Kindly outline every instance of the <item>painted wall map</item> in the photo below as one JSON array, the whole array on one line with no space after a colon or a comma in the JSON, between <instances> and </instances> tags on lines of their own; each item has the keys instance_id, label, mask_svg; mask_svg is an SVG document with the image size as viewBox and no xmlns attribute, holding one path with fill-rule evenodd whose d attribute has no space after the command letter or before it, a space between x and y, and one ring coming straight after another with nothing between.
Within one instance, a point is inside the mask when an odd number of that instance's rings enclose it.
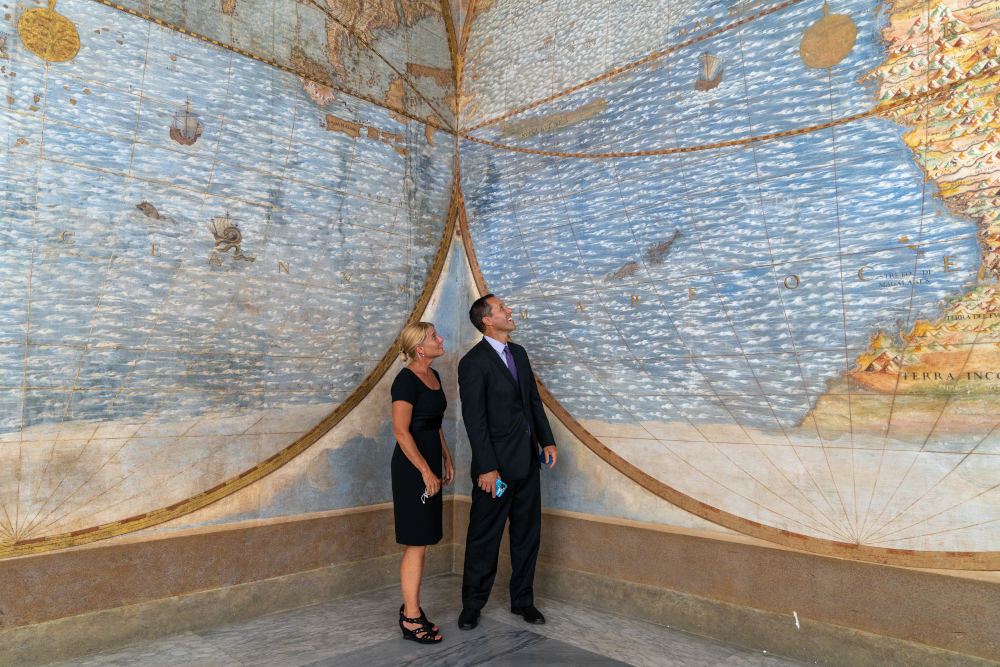
<instances>
[{"instance_id":1,"label":"painted wall map","mask_svg":"<svg viewBox=\"0 0 1000 667\"><path fill-rule=\"evenodd\" d=\"M452 186L455 140L386 109L343 93L320 101L297 75L92 0L62 0L49 9L28 1L7 6L0 46L2 136L0 142L0 448L0 548L136 517L203 493L273 457L332 412L382 359L417 302L440 244ZM66 18L57 32L30 33L37 10ZM77 34L78 52L65 46Z\"/></svg>"},{"instance_id":2,"label":"painted wall map","mask_svg":"<svg viewBox=\"0 0 1000 667\"><path fill-rule=\"evenodd\" d=\"M472 237L484 282L518 311L518 338L532 353L536 372L564 410L648 486L663 485L707 517L730 516L739 530L788 537L787 543L880 549L883 557L933 551L956 562L1000 549L1000 143L1000 2L881 3L870 0L706 2L666 11L666 3L616 4L549 2L488 4L473 20L463 86L461 169Z\"/></svg>"},{"instance_id":3,"label":"painted wall map","mask_svg":"<svg viewBox=\"0 0 1000 667\"><path fill-rule=\"evenodd\" d=\"M124 0L112 4L175 26L299 73L304 87L315 103L324 106L332 104L341 90L391 109L399 122L426 121L433 126L453 126L455 104L454 79L447 35L447 25L440 0L317 0L171 0L165 3L148 0Z\"/></svg>"}]
</instances>

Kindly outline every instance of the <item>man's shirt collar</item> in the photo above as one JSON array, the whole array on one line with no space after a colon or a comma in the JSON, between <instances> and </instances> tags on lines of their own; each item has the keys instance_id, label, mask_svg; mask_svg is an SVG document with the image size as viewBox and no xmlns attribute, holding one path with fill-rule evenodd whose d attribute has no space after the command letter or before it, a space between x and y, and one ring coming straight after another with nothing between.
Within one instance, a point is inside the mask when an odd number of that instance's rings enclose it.
<instances>
[{"instance_id":1,"label":"man's shirt collar","mask_svg":"<svg viewBox=\"0 0 1000 667\"><path fill-rule=\"evenodd\" d=\"M503 351L506 346L505 344L501 343L493 338L488 336L484 336L484 338L498 354L503 358Z\"/></svg>"}]
</instances>

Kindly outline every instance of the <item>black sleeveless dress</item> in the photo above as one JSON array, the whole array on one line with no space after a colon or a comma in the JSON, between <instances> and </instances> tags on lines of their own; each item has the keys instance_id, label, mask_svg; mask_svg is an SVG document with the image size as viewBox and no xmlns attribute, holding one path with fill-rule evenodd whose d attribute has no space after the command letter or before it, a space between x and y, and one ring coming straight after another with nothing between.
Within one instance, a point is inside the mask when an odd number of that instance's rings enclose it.
<instances>
[{"instance_id":1,"label":"black sleeveless dress","mask_svg":"<svg viewBox=\"0 0 1000 667\"><path fill-rule=\"evenodd\" d=\"M425 487L421 473L408 459L397 442L391 461L391 473L396 539L397 543L412 546L424 546L438 543L443 538L442 515L442 491L427 499L426 503L421 503L421 496L424 492ZM391 388L392 401L403 400L414 406L409 430L419 450L436 476L442 477L442 451L439 431L447 404L443 388L436 390L429 389L420 378L408 368L404 368L396 377ZM441 387L440 375L432 369L439 382Z\"/></svg>"}]
</instances>

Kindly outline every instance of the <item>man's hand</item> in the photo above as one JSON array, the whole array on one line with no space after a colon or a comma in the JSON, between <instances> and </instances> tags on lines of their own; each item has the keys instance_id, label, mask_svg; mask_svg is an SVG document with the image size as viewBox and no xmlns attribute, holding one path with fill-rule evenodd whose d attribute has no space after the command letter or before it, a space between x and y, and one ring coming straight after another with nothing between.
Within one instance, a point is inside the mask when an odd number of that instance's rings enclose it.
<instances>
[{"instance_id":1,"label":"man's hand","mask_svg":"<svg viewBox=\"0 0 1000 667\"><path fill-rule=\"evenodd\" d=\"M483 491L491 493L492 497L496 499L496 483L500 478L498 470L495 470L490 472L482 474L478 477L478 485Z\"/></svg>"},{"instance_id":2,"label":"man's hand","mask_svg":"<svg viewBox=\"0 0 1000 667\"><path fill-rule=\"evenodd\" d=\"M548 461L548 467L550 468L554 466L558 457L558 452L557 447L553 446L548 446L543 449L544 456L547 463Z\"/></svg>"}]
</instances>

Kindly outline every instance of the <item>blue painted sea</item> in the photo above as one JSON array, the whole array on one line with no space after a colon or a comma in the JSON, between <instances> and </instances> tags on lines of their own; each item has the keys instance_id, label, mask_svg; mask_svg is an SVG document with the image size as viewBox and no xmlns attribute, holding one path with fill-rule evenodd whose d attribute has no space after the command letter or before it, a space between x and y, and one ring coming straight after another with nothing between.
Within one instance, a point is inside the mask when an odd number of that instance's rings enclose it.
<instances>
[{"instance_id":1,"label":"blue painted sea","mask_svg":"<svg viewBox=\"0 0 1000 667\"><path fill-rule=\"evenodd\" d=\"M948 214L901 139L902 130L887 120L872 117L825 129L744 145L655 156L589 159L528 155L462 140L460 149L463 184L478 261L489 287L520 312L517 338L531 350L540 377L573 415L619 424L645 421L738 424L758 430L792 429L827 388L827 382L848 371L875 331L907 332L917 319L937 319L941 303L974 281L979 257L975 222ZM607 111L585 121L526 140L502 135L492 126L476 131L477 137L530 149L574 153L630 152L695 147L821 125L870 109L875 99L862 78L884 56L877 32L883 18L872 0L849 0L831 5L831 12L850 15L859 33L850 55L829 70L809 69L797 54L804 30L822 17L821 2L803 2L678 49L629 74L619 74L516 116L511 122L567 112L602 98ZM670 48L732 21L728 3L700 4L663 35L662 48ZM704 53L720 58L721 84L707 92L695 89ZM494 48L527 51L537 47L507 33ZM743 16L772 6L763 2Z\"/></svg>"},{"instance_id":2,"label":"blue painted sea","mask_svg":"<svg viewBox=\"0 0 1000 667\"><path fill-rule=\"evenodd\" d=\"M441 237L450 196L454 145L443 132L431 147L421 124L396 122L385 109L343 94L323 109L305 91L296 76L89 0L62 0L57 9L77 24L82 44L76 58L47 67L9 32L1 82L0 149L0 379L0 498L33 516L51 513L67 526L78 516L168 504L166 497L188 497L254 465L313 427L361 383L394 340L424 286ZM184 113L195 114L199 134L193 142L179 143L169 132ZM239 247L219 246L208 225L221 218L231 220ZM358 138L327 128L327 114L360 125ZM367 128L402 136L402 141L369 139ZM186 471L166 492L156 485ZM32 3L12 7L13 23ZM240 435L254 433L252 446Z\"/></svg>"}]
</instances>

